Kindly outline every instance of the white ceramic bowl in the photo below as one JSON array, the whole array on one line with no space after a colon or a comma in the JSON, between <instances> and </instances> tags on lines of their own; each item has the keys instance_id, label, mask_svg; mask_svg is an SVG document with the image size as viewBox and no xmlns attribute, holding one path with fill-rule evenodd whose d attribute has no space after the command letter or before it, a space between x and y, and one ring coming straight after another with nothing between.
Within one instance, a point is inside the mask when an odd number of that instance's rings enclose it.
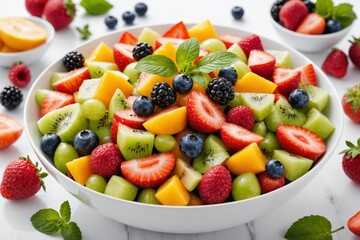
<instances>
[{"instance_id":1,"label":"white ceramic bowl","mask_svg":"<svg viewBox=\"0 0 360 240\"><path fill-rule=\"evenodd\" d=\"M47 33L47 38L46 42L42 44L35 48L28 50L19 52L9 53L4 53L0 52L0 66L5 67L9 67L13 65L18 62L22 62L28 65L34 62L44 55L44 54L47 50L53 41L55 35L55 31L52 25L44 19L32 16L28 16L30 17L21 17L27 20L29 20L35 23L44 29Z\"/></svg>"},{"instance_id":2,"label":"white ceramic bowl","mask_svg":"<svg viewBox=\"0 0 360 240\"><path fill-rule=\"evenodd\" d=\"M270 14L270 19L271 23L278 34L283 40L287 44L298 50L303 52L314 53L319 52L330 49L338 43L347 36L353 25L353 24L337 32L328 34L315 35L311 35L299 33L290 30L284 27L273 19Z\"/></svg>"},{"instance_id":3,"label":"white ceramic bowl","mask_svg":"<svg viewBox=\"0 0 360 240\"><path fill-rule=\"evenodd\" d=\"M325 112L336 128L333 134L327 141L327 151L321 160L305 175L293 182L273 192L245 200L214 205L193 206L187 207L149 205L136 202L117 199L91 190L75 182L57 170L39 148L39 142L41 135L36 124L39 117L39 109L34 100L34 94L37 89L49 88L51 73L64 70L60 59L45 70L33 84L26 99L24 115L25 129L31 145L37 155L49 173L68 191L89 207L95 209L101 214L117 221L140 228L154 231L178 233L195 233L219 230L239 225L255 219L281 206L295 196L314 179L332 155L341 136L343 125L343 116L338 114L341 110L340 100L333 86L323 72L314 65L318 78L319 86L328 91L331 98L330 105ZM295 50L261 36L265 49L272 49L287 50L291 54L294 66L301 66L311 61ZM110 46L117 42L122 32L118 31L86 43L75 49L87 56L101 40ZM239 29L221 26L214 26L219 34L231 34L237 36L244 36L251 33ZM170 28L172 24L154 25L149 27L160 33ZM142 28L129 28L125 29L138 37Z\"/></svg>"}]
</instances>

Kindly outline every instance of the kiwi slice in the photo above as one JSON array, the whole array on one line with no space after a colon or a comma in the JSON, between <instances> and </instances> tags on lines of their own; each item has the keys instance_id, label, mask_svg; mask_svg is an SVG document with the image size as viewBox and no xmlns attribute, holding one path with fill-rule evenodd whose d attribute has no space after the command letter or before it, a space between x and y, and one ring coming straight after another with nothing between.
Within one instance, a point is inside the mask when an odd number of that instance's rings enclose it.
<instances>
[{"instance_id":1,"label":"kiwi slice","mask_svg":"<svg viewBox=\"0 0 360 240\"><path fill-rule=\"evenodd\" d=\"M140 76L141 72L140 70L135 69L137 62L133 62L129 64L125 67L123 73L129 77L129 82L133 85L135 86Z\"/></svg>"},{"instance_id":2,"label":"kiwi slice","mask_svg":"<svg viewBox=\"0 0 360 240\"><path fill-rule=\"evenodd\" d=\"M122 110L128 108L126 97L120 89L116 89L110 101L108 110L109 114L108 115L109 121L112 121L115 112L119 110Z\"/></svg>"},{"instance_id":3,"label":"kiwi slice","mask_svg":"<svg viewBox=\"0 0 360 240\"><path fill-rule=\"evenodd\" d=\"M290 124L294 125L301 126L305 123L306 119L306 115L303 113L298 111L289 104L285 99L281 98L276 102L275 106L280 115L280 116L282 123L286 124Z\"/></svg>"},{"instance_id":4,"label":"kiwi slice","mask_svg":"<svg viewBox=\"0 0 360 240\"><path fill-rule=\"evenodd\" d=\"M154 134L147 131L125 127L119 127L117 137L117 143L121 153L126 160L141 158L150 156L152 154L154 139Z\"/></svg>"},{"instance_id":5,"label":"kiwi slice","mask_svg":"<svg viewBox=\"0 0 360 240\"><path fill-rule=\"evenodd\" d=\"M313 132L320 137L320 138L325 139L330 136L335 129L335 127L327 117L318 110L315 108L311 108L307 115L307 119L303 126L303 127L308 129Z\"/></svg>"},{"instance_id":6,"label":"kiwi slice","mask_svg":"<svg viewBox=\"0 0 360 240\"><path fill-rule=\"evenodd\" d=\"M258 93L245 93L243 92L239 94L239 98L241 99L241 103L249 107L253 110L256 122L257 121L261 121L267 117L267 116L271 111L272 107L274 104L274 94Z\"/></svg>"},{"instance_id":7,"label":"kiwi slice","mask_svg":"<svg viewBox=\"0 0 360 240\"><path fill-rule=\"evenodd\" d=\"M109 121L109 115L107 111L106 113L103 118L102 118L98 120L89 120L89 129L93 131L97 134L99 138L101 143L107 142L108 140L108 136L110 136L112 121Z\"/></svg>"},{"instance_id":8,"label":"kiwi slice","mask_svg":"<svg viewBox=\"0 0 360 240\"><path fill-rule=\"evenodd\" d=\"M308 109L315 108L319 110L319 111L323 111L328 104L329 100L329 93L325 90L316 86L311 85L307 84L301 84L300 87L301 88L305 90L306 90L309 95L309 98Z\"/></svg>"},{"instance_id":9,"label":"kiwi slice","mask_svg":"<svg viewBox=\"0 0 360 240\"><path fill-rule=\"evenodd\" d=\"M69 142L73 141L74 136L80 131L84 129L88 128L88 122L83 113L81 109L81 105L78 103L74 103L58 109L52 111L47 114L37 121L38 128L42 134L51 133L56 133L60 137L63 142Z\"/></svg>"},{"instance_id":10,"label":"kiwi slice","mask_svg":"<svg viewBox=\"0 0 360 240\"><path fill-rule=\"evenodd\" d=\"M82 103L89 99L93 98L101 82L101 79L99 78L95 79L92 79L84 80L80 87L75 99L76 102L81 103Z\"/></svg>"},{"instance_id":11,"label":"kiwi slice","mask_svg":"<svg viewBox=\"0 0 360 240\"><path fill-rule=\"evenodd\" d=\"M210 134L205 140L204 145L205 145L203 150L200 154L200 155L194 158L193 164L193 168L199 172L201 173L205 173L208 169L215 165L223 163L228 157L229 159L229 154L226 150L226 148L224 144L219 138L214 135Z\"/></svg>"},{"instance_id":12,"label":"kiwi slice","mask_svg":"<svg viewBox=\"0 0 360 240\"><path fill-rule=\"evenodd\" d=\"M98 78L102 77L105 71L108 70L119 70L116 64L115 63L107 62L93 61L91 61L87 63L87 67L88 67L91 78Z\"/></svg>"}]
</instances>

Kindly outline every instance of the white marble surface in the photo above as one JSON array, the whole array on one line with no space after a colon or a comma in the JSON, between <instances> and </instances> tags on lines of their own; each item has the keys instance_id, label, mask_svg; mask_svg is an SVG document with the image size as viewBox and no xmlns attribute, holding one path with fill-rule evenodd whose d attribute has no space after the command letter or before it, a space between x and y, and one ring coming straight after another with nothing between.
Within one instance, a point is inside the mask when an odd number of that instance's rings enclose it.
<instances>
[{"instance_id":1,"label":"white marble surface","mask_svg":"<svg viewBox=\"0 0 360 240\"><path fill-rule=\"evenodd\" d=\"M208 240L215 239L230 240L234 239L269 240L282 239L285 232L292 222L306 215L315 214L323 215L331 221L334 228L345 225L345 229L334 235L334 239L341 239L346 240L357 239L346 227L347 219L360 209L360 187L352 182L346 177L341 168L341 157L338 153L345 148L345 140L356 141L360 134L360 126L353 123L345 117L345 126L342 139L333 156L315 180L293 199L284 205L256 220L243 225L222 231L198 234L183 235L152 232L127 226L104 217L82 204L65 190L50 176L46 178L47 192L40 191L33 197L27 200L19 201L8 201L0 197L0 239L25 239L29 240L50 239L61 239L60 235L48 236L35 231L30 222L31 215L41 208L58 208L63 201L69 200L72 208L72 219L77 222L82 231L84 239L109 239L134 240L143 239L147 240L164 239L187 239ZM270 0L217 1L197 0L144 0L148 5L149 9L146 17L136 19L134 25L139 26L147 24L177 22L181 20L194 23L209 19L215 24L231 26L247 30L281 41L269 22ZM51 63L62 56L70 49L75 47L83 42L74 28L89 23L93 35L91 39L109 32L103 22L105 16L93 17L85 15L83 9L79 9L76 19L69 28L57 32L55 40L47 53L37 62L30 66L33 76L33 81ZM6 165L12 160L22 155L29 155L35 159L35 155L30 146L24 133L18 141L9 148L0 152L0 178ZM350 63L347 76L341 80L329 77L341 96L348 87L360 83L360 71ZM0 17L8 15L28 16L22 0L15 0L9 1L1 0L2 6L0 12ZM120 16L125 10L132 10L137 1L129 0L108 0L116 6L109 12L120 19L117 29L125 28ZM243 21L237 21L233 19L230 13L232 7L240 4L245 10ZM23 103L16 111L7 111L0 105L0 113L11 115L23 123ZM328 51L315 54L304 54L320 66ZM7 76L8 69L0 67L0 89L9 83ZM360 36L360 22L358 19L347 39L352 35ZM346 0L355 6L355 10L360 18L360 0ZM349 44L346 39L336 46L347 51ZM26 97L29 87L23 90Z\"/></svg>"}]
</instances>

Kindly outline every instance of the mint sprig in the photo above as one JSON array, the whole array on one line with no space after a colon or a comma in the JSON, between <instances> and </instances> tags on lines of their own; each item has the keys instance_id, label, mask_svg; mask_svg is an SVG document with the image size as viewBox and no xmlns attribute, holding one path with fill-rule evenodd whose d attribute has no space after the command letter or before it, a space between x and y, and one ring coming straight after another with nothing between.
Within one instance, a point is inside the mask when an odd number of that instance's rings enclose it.
<instances>
[{"instance_id":1,"label":"mint sprig","mask_svg":"<svg viewBox=\"0 0 360 240\"><path fill-rule=\"evenodd\" d=\"M310 215L299 219L292 224L285 234L285 239L292 240L329 240L333 239L332 234L345 228L342 226L332 231L332 226L330 221L323 216L315 215Z\"/></svg>"},{"instance_id":2,"label":"mint sprig","mask_svg":"<svg viewBox=\"0 0 360 240\"><path fill-rule=\"evenodd\" d=\"M60 209L60 215L56 210L49 208L42 209L35 213L31 218L31 222L35 229L45 234L50 235L57 233L59 229L64 240L82 240L82 235L80 229L75 222L70 222L71 216L71 209L68 201L66 201L61 204Z\"/></svg>"},{"instance_id":3,"label":"mint sprig","mask_svg":"<svg viewBox=\"0 0 360 240\"><path fill-rule=\"evenodd\" d=\"M169 58L165 56L161 55L148 55L140 60L135 67L135 69L137 69L147 73L159 75L163 77L169 77L175 75L178 71L176 66L174 62Z\"/></svg>"},{"instance_id":4,"label":"mint sprig","mask_svg":"<svg viewBox=\"0 0 360 240\"><path fill-rule=\"evenodd\" d=\"M178 48L176 54L176 61L178 65L184 72L184 73L189 74L193 65L194 61L196 60L199 55L200 50L200 46L198 40L195 38L193 38L188 40L181 43Z\"/></svg>"},{"instance_id":5,"label":"mint sprig","mask_svg":"<svg viewBox=\"0 0 360 240\"><path fill-rule=\"evenodd\" d=\"M198 71L204 73L208 73L222 68L230 65L239 59L237 55L233 53L229 52L213 52L203 57L192 70L192 71L196 72Z\"/></svg>"},{"instance_id":6,"label":"mint sprig","mask_svg":"<svg viewBox=\"0 0 360 240\"><path fill-rule=\"evenodd\" d=\"M89 38L92 34L89 29L89 25L87 23L83 28L77 27L76 26L76 30L80 33L82 41L83 40L85 40Z\"/></svg>"},{"instance_id":7,"label":"mint sprig","mask_svg":"<svg viewBox=\"0 0 360 240\"><path fill-rule=\"evenodd\" d=\"M338 5L335 6L332 0L317 0L315 4L315 8L316 12L326 19L332 19L338 21L341 25L342 28L345 28L351 24L357 17L357 16L353 10L353 6L350 4L346 3L342 3Z\"/></svg>"},{"instance_id":8,"label":"mint sprig","mask_svg":"<svg viewBox=\"0 0 360 240\"><path fill-rule=\"evenodd\" d=\"M80 5L85 9L88 14L93 15L100 15L105 13L111 9L114 6L105 0L81 0Z\"/></svg>"}]
</instances>

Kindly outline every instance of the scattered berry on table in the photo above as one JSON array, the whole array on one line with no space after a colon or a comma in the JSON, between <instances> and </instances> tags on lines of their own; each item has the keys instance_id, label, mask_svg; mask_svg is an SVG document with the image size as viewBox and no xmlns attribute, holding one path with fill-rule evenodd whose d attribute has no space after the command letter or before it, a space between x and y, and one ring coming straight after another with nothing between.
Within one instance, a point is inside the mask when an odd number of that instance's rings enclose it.
<instances>
[{"instance_id":1,"label":"scattered berry on table","mask_svg":"<svg viewBox=\"0 0 360 240\"><path fill-rule=\"evenodd\" d=\"M302 1L306 6L309 12L310 13L315 11L315 3L309 0L302 0Z\"/></svg>"},{"instance_id":2,"label":"scattered berry on table","mask_svg":"<svg viewBox=\"0 0 360 240\"><path fill-rule=\"evenodd\" d=\"M167 107L172 105L175 103L177 95L174 89L170 87L171 86L167 83L165 82L161 82L155 84L151 92L151 97L154 103L162 108L167 108Z\"/></svg>"},{"instance_id":3,"label":"scattered berry on table","mask_svg":"<svg viewBox=\"0 0 360 240\"><path fill-rule=\"evenodd\" d=\"M346 91L342 98L342 105L344 113L353 121L359 123L360 123L360 85L354 85Z\"/></svg>"},{"instance_id":4,"label":"scattered berry on table","mask_svg":"<svg viewBox=\"0 0 360 240\"><path fill-rule=\"evenodd\" d=\"M240 20L242 19L244 14L244 10L243 8L239 6L234 6L236 7L233 7L231 11L232 15L236 20Z\"/></svg>"},{"instance_id":5,"label":"scattered berry on table","mask_svg":"<svg viewBox=\"0 0 360 240\"><path fill-rule=\"evenodd\" d=\"M279 160L275 159L271 159L267 161L265 166L265 170L269 176L273 177L274 178L278 178L282 176L283 176L285 170L284 166Z\"/></svg>"},{"instance_id":6,"label":"scattered berry on table","mask_svg":"<svg viewBox=\"0 0 360 240\"><path fill-rule=\"evenodd\" d=\"M306 108L308 104L310 99L309 95L306 90L302 89L294 89L290 94L288 98L288 100L291 106L298 109Z\"/></svg>"},{"instance_id":7,"label":"scattered berry on table","mask_svg":"<svg viewBox=\"0 0 360 240\"><path fill-rule=\"evenodd\" d=\"M179 144L180 151L186 156L190 158L193 158L199 155L204 148L204 140L197 134L193 133L189 133L187 134L186 134L180 139Z\"/></svg>"},{"instance_id":8,"label":"scattered berry on table","mask_svg":"<svg viewBox=\"0 0 360 240\"><path fill-rule=\"evenodd\" d=\"M206 92L209 97L216 102L221 105L224 105L231 101L234 97L234 92L233 87L230 81L229 81L225 78L213 78L209 83L206 89Z\"/></svg>"},{"instance_id":9,"label":"scattered berry on table","mask_svg":"<svg viewBox=\"0 0 360 240\"><path fill-rule=\"evenodd\" d=\"M332 33L337 32L341 30L341 25L338 21L330 19L331 20L326 21L325 33Z\"/></svg>"},{"instance_id":10,"label":"scattered berry on table","mask_svg":"<svg viewBox=\"0 0 360 240\"><path fill-rule=\"evenodd\" d=\"M114 29L116 26L118 22L117 18L113 16L109 15L107 17L106 15L104 22L105 20L105 25L110 29Z\"/></svg>"},{"instance_id":11,"label":"scattered berry on table","mask_svg":"<svg viewBox=\"0 0 360 240\"><path fill-rule=\"evenodd\" d=\"M99 145L91 152L90 165L91 168L94 173L104 177L110 177L113 175L118 175L120 171L120 164L123 159L119 149L117 145L113 143L108 143Z\"/></svg>"},{"instance_id":12,"label":"scattered berry on table","mask_svg":"<svg viewBox=\"0 0 360 240\"><path fill-rule=\"evenodd\" d=\"M83 156L91 154L92 150L99 145L99 138L97 134L91 130L85 129L76 134L73 141L73 145L76 150L79 154Z\"/></svg>"},{"instance_id":13,"label":"scattered berry on table","mask_svg":"<svg viewBox=\"0 0 360 240\"><path fill-rule=\"evenodd\" d=\"M152 46L145 42L138 42L133 49L133 56L136 61L138 61L143 58L147 56L152 54L153 52L153 50Z\"/></svg>"},{"instance_id":14,"label":"scattered berry on table","mask_svg":"<svg viewBox=\"0 0 360 240\"><path fill-rule=\"evenodd\" d=\"M193 82L192 78L188 75L184 74L179 74L175 76L172 82L173 87L177 93L183 94L187 93L191 90L193 86Z\"/></svg>"},{"instance_id":15,"label":"scattered berry on table","mask_svg":"<svg viewBox=\"0 0 360 240\"><path fill-rule=\"evenodd\" d=\"M146 96L140 96L138 97L137 97L132 106L133 110L136 114L137 115L143 117L149 116L153 113L154 109L155 106L153 100Z\"/></svg>"},{"instance_id":16,"label":"scattered berry on table","mask_svg":"<svg viewBox=\"0 0 360 240\"><path fill-rule=\"evenodd\" d=\"M52 157L54 156L55 151L60 143L61 143L61 139L57 134L53 133L48 133L44 135L43 135L40 140L40 149L49 156Z\"/></svg>"},{"instance_id":17,"label":"scattered berry on table","mask_svg":"<svg viewBox=\"0 0 360 240\"><path fill-rule=\"evenodd\" d=\"M70 51L64 56L62 60L64 66L67 71L72 71L72 70L80 68L84 66L85 59L83 55L80 53L76 51Z\"/></svg>"},{"instance_id":18,"label":"scattered berry on table","mask_svg":"<svg viewBox=\"0 0 360 240\"><path fill-rule=\"evenodd\" d=\"M251 108L244 105L240 105L232 108L229 110L226 116L226 121L230 123L233 123L240 126L250 130L252 129L255 123L255 117L252 109Z\"/></svg>"},{"instance_id":19,"label":"scattered berry on table","mask_svg":"<svg viewBox=\"0 0 360 240\"><path fill-rule=\"evenodd\" d=\"M32 16L41 17L43 15L43 11L45 6L48 1L49 0L25 0L25 6L27 10Z\"/></svg>"},{"instance_id":20,"label":"scattered berry on table","mask_svg":"<svg viewBox=\"0 0 360 240\"><path fill-rule=\"evenodd\" d=\"M29 68L24 64L20 63L18 63L14 65L9 69L8 76L11 82L16 86L21 88L22 87L26 87L29 83L31 80L31 72Z\"/></svg>"},{"instance_id":21,"label":"scattered berry on table","mask_svg":"<svg viewBox=\"0 0 360 240\"><path fill-rule=\"evenodd\" d=\"M231 85L235 85L236 80L237 82L238 77L237 70L236 72L235 68L230 66L231 67L225 67L221 69L220 70L218 76L218 77L222 77L227 79L233 84Z\"/></svg>"},{"instance_id":22,"label":"scattered berry on table","mask_svg":"<svg viewBox=\"0 0 360 240\"><path fill-rule=\"evenodd\" d=\"M21 136L23 129L23 127L13 118L7 115L3 114L0 113L0 124L1 128L0 135L0 150L4 149L10 146Z\"/></svg>"},{"instance_id":23,"label":"scattered berry on table","mask_svg":"<svg viewBox=\"0 0 360 240\"><path fill-rule=\"evenodd\" d=\"M357 38L353 36L353 40L349 42L351 43L351 45L348 52L349 53L349 57L352 62L356 67L360 69L360 38Z\"/></svg>"},{"instance_id":24,"label":"scattered berry on table","mask_svg":"<svg viewBox=\"0 0 360 240\"><path fill-rule=\"evenodd\" d=\"M360 237L360 211L358 211L358 212L348 219L347 225L350 231L354 234Z\"/></svg>"},{"instance_id":25,"label":"scattered berry on table","mask_svg":"<svg viewBox=\"0 0 360 240\"><path fill-rule=\"evenodd\" d=\"M16 108L20 105L23 100L23 95L21 91L18 87L14 86L6 86L2 91L0 94L0 104L4 106L6 109L11 110L15 109Z\"/></svg>"},{"instance_id":26,"label":"scattered berry on table","mask_svg":"<svg viewBox=\"0 0 360 240\"><path fill-rule=\"evenodd\" d=\"M272 5L271 10L271 14L273 19L278 22L280 21L279 18L279 14L281 7L288 1L286 0L276 0L274 4Z\"/></svg>"},{"instance_id":27,"label":"scattered berry on table","mask_svg":"<svg viewBox=\"0 0 360 240\"><path fill-rule=\"evenodd\" d=\"M357 145L349 141L345 141L348 148L340 152L340 154L343 154L342 161L342 168L345 174L353 181L358 184L360 184L360 137L357 141Z\"/></svg>"},{"instance_id":28,"label":"scattered berry on table","mask_svg":"<svg viewBox=\"0 0 360 240\"><path fill-rule=\"evenodd\" d=\"M71 24L74 19L76 15L77 9L75 3L71 0L48 0L48 1L44 8L43 14L46 20L52 24L56 31L57 30L67 27Z\"/></svg>"},{"instance_id":29,"label":"scattered berry on table","mask_svg":"<svg viewBox=\"0 0 360 240\"><path fill-rule=\"evenodd\" d=\"M342 50L338 49L333 49L329 54L324 61L322 65L322 70L326 73L331 75L337 78L341 78L345 76L347 72L348 65L348 61L347 56Z\"/></svg>"},{"instance_id":30,"label":"scattered berry on table","mask_svg":"<svg viewBox=\"0 0 360 240\"><path fill-rule=\"evenodd\" d=\"M144 16L146 13L148 9L147 5L144 3L140 2L136 4L135 7L135 12L136 12L138 16Z\"/></svg>"},{"instance_id":31,"label":"scattered berry on table","mask_svg":"<svg viewBox=\"0 0 360 240\"><path fill-rule=\"evenodd\" d=\"M123 13L122 16L123 21L127 24L130 25L134 22L135 18L135 14L133 12L127 11Z\"/></svg>"}]
</instances>

